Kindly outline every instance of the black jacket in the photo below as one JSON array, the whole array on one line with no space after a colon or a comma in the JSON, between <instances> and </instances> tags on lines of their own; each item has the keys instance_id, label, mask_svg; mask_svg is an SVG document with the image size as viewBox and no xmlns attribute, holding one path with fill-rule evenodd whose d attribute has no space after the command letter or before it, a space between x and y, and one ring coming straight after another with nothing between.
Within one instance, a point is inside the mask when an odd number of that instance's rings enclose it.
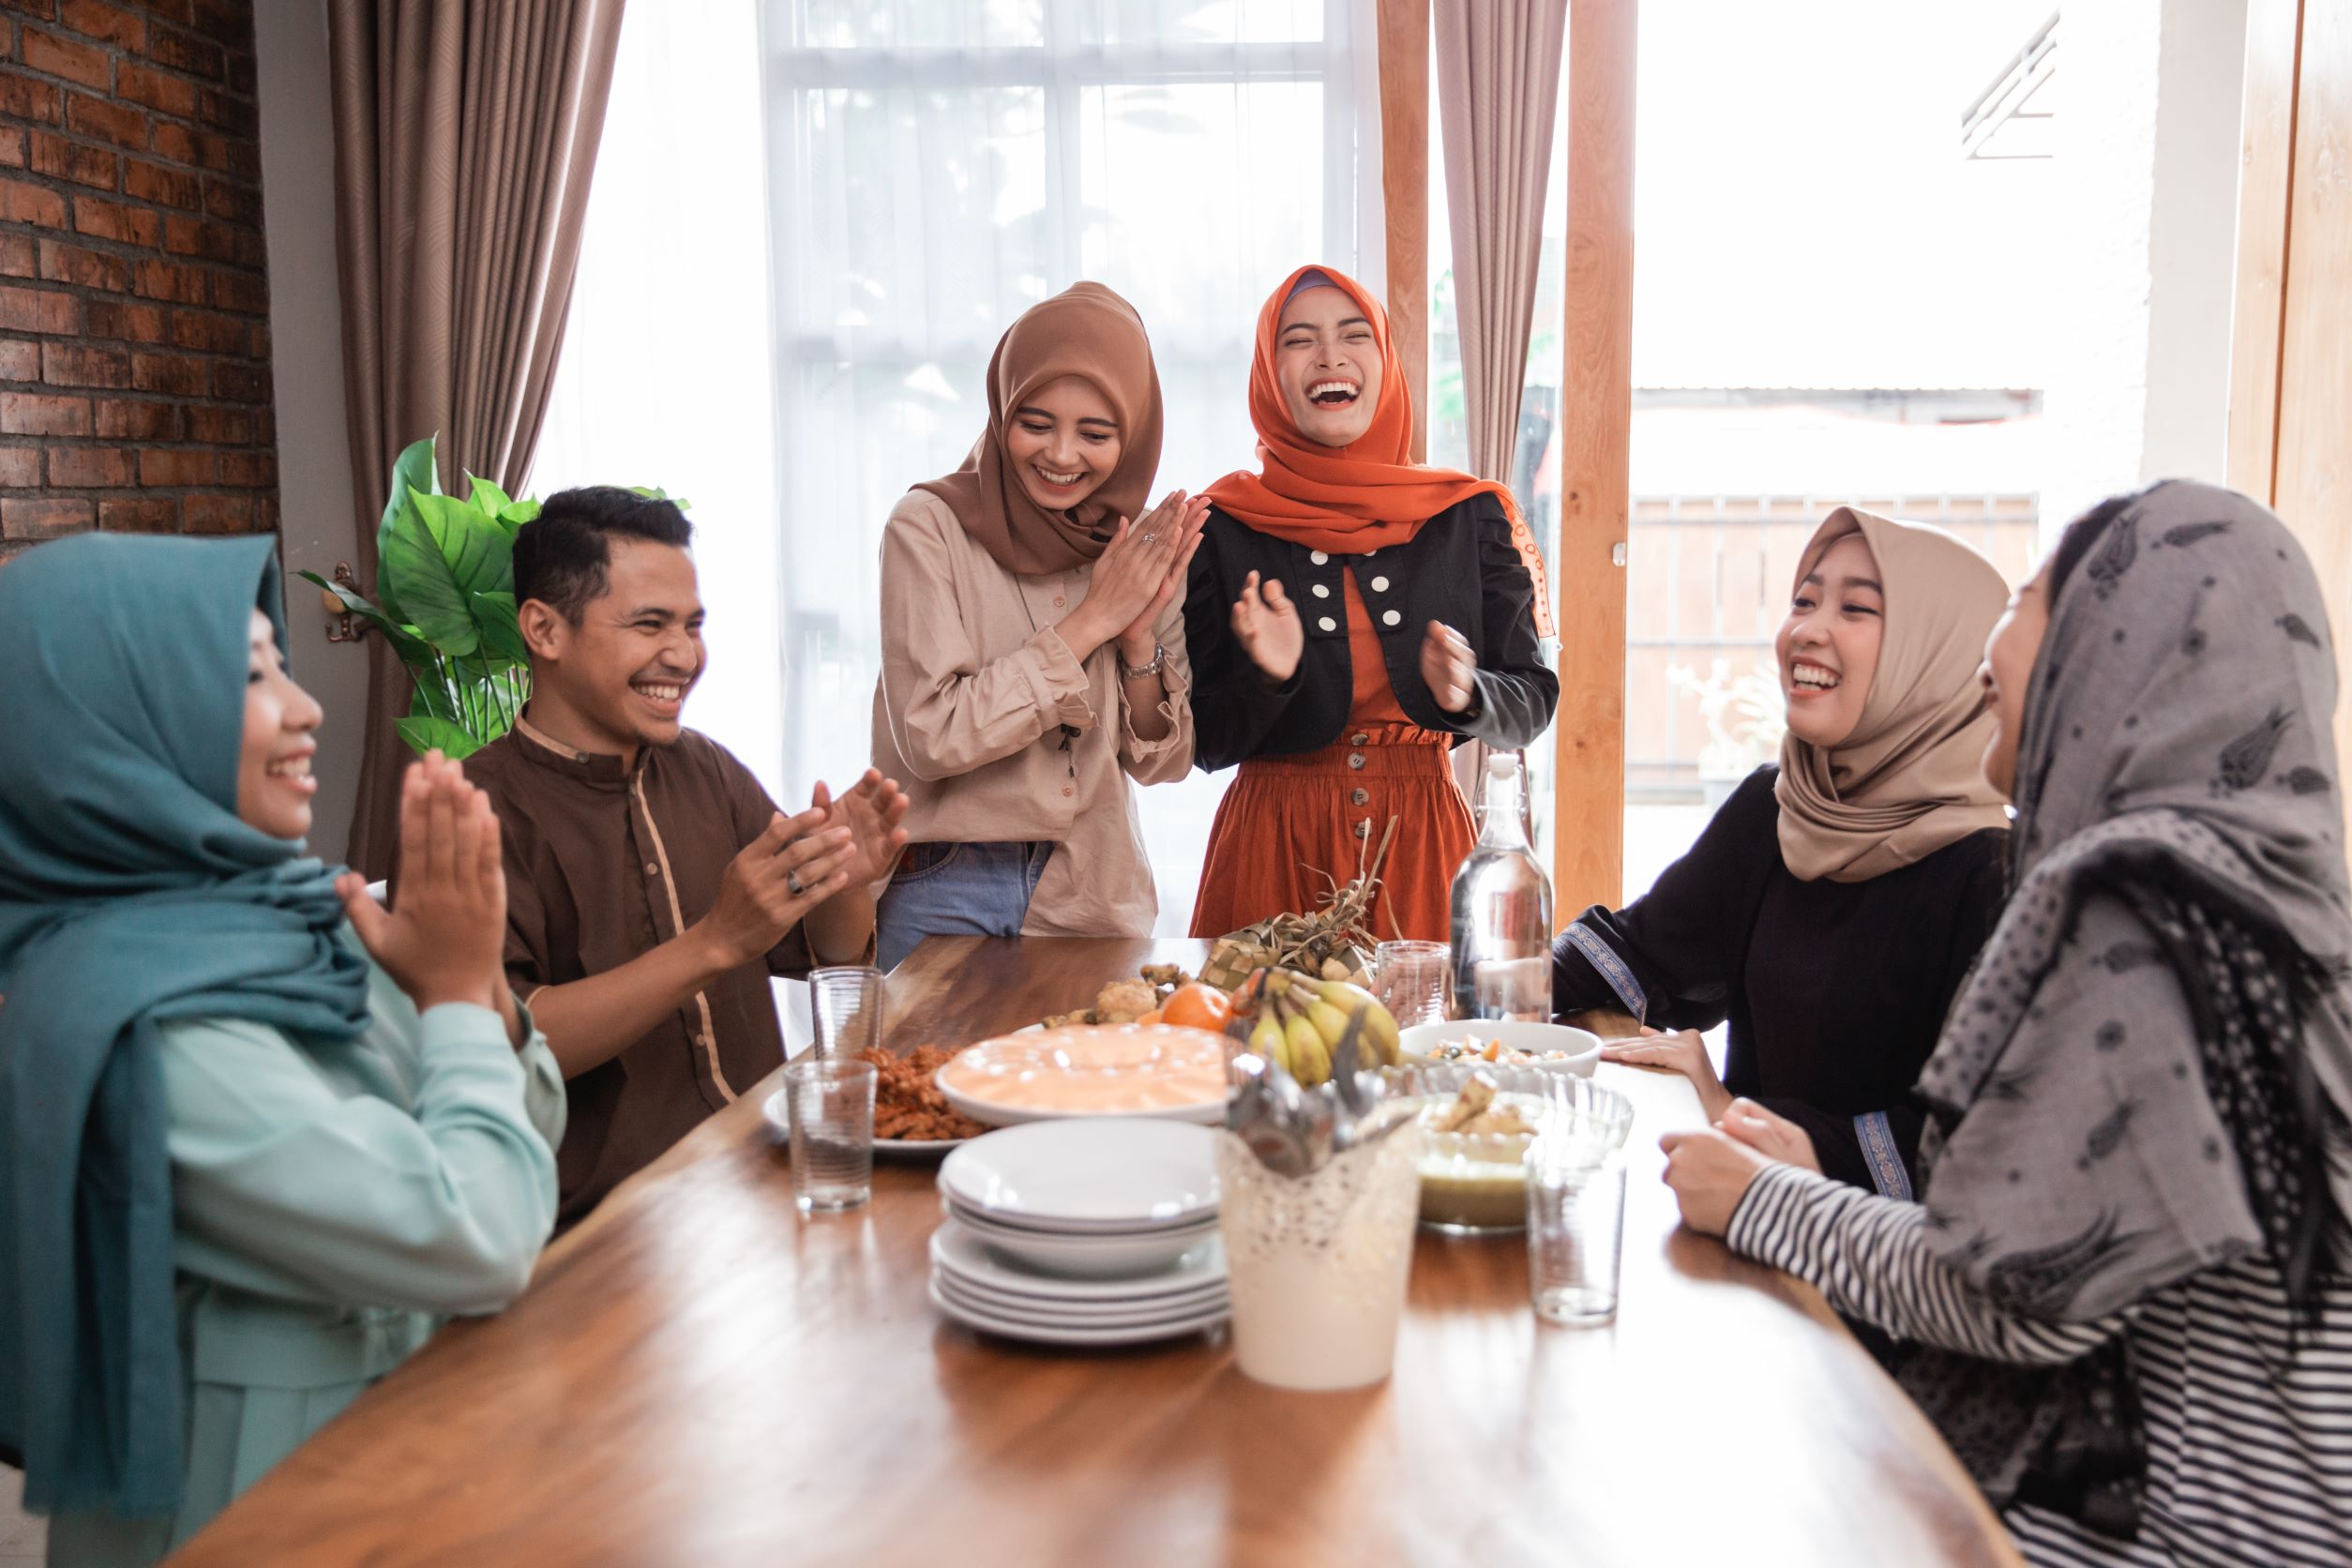
<instances>
[{"instance_id":1,"label":"black jacket","mask_svg":"<svg viewBox=\"0 0 2352 1568\"><path fill-rule=\"evenodd\" d=\"M1319 749L1339 738L1352 704L1353 683L1341 572L1351 568L1380 641L1392 687L1405 715L1424 729L1477 738L1500 750L1525 746L1548 726L1558 699L1558 678L1542 661L1532 612L1532 580L1516 550L1499 499L1482 493L1432 518L1408 544L1357 554L1327 554L1262 534L1213 507L1190 569L1184 618L1199 765L1212 772L1253 757L1293 755ZM1229 616L1252 570L1280 582L1304 619L1305 641L1299 667L1286 683L1268 682L1232 635ZM1477 656L1476 698L1469 715L1442 714L1420 673L1420 650L1432 619L1453 627L1469 641Z\"/></svg>"}]
</instances>

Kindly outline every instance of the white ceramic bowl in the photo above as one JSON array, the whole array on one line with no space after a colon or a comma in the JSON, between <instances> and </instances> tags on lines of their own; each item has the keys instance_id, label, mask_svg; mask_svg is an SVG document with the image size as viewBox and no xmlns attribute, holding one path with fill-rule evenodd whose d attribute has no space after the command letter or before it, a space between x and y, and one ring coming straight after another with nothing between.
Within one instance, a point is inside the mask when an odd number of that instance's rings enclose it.
<instances>
[{"instance_id":1,"label":"white ceramic bowl","mask_svg":"<svg viewBox=\"0 0 2352 1568\"><path fill-rule=\"evenodd\" d=\"M1535 1053L1533 1060L1510 1060L1501 1063L1589 1078L1600 1061L1601 1038L1589 1031L1558 1024L1493 1019L1469 1019L1410 1026L1400 1033L1400 1048L1407 1065L1431 1065L1431 1051L1440 1045L1470 1039L1500 1042L1504 1050ZM1565 1052L1554 1058L1542 1053Z\"/></svg>"},{"instance_id":2,"label":"white ceramic bowl","mask_svg":"<svg viewBox=\"0 0 2352 1568\"><path fill-rule=\"evenodd\" d=\"M1214 1136L1205 1129L1164 1120L1087 1118L1026 1123L984 1135L953 1151L940 1168L938 1188L959 1208L1012 1228L1083 1235L1114 1235L1184 1229L1214 1221L1218 1203Z\"/></svg>"},{"instance_id":3,"label":"white ceramic bowl","mask_svg":"<svg viewBox=\"0 0 2352 1568\"><path fill-rule=\"evenodd\" d=\"M1173 1268L1184 1256L1218 1238L1216 1221L1173 1229L1108 1236L1057 1235L991 1224L968 1209L950 1203L942 1204L945 1214L988 1250L1035 1272L1086 1279L1128 1279L1160 1274Z\"/></svg>"}]
</instances>

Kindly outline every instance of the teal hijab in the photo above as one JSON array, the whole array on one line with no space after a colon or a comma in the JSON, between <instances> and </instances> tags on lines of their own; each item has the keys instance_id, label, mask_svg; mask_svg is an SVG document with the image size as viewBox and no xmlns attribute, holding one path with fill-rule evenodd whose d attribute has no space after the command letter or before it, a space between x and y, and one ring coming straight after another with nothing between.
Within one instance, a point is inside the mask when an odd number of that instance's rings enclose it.
<instances>
[{"instance_id":1,"label":"teal hijab","mask_svg":"<svg viewBox=\"0 0 2352 1568\"><path fill-rule=\"evenodd\" d=\"M29 1509L170 1515L181 1500L185 1411L174 1294L172 1199L156 1025L170 1019L235 1017L316 1036L351 1037L366 1023L367 962L338 939L343 917L331 867L244 823L234 811L253 608L264 610L285 641L274 539L219 541L85 535L38 546L0 570L0 664L9 686L0 741L0 1440L22 1452Z\"/></svg>"}]
</instances>

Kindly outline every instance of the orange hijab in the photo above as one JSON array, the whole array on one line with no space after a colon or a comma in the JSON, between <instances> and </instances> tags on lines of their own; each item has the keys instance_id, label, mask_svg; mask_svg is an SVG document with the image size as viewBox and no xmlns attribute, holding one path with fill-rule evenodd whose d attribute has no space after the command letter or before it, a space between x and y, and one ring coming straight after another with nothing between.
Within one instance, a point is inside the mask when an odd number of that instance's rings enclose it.
<instances>
[{"instance_id":1,"label":"orange hijab","mask_svg":"<svg viewBox=\"0 0 2352 1568\"><path fill-rule=\"evenodd\" d=\"M1333 267L1301 266L1272 293L1259 314L1248 397L1261 472L1234 472L1213 483L1205 493L1215 506L1261 533L1332 553L1357 553L1410 541L1434 516L1479 493L1497 495L1511 524L1512 536L1534 582L1534 612L1540 636L1555 635L1545 567L1535 541L1506 485L1462 472L1409 461L1413 412L1402 368L1392 350L1386 313L1363 287ZM1380 392L1372 423L1361 439L1342 449L1317 444L1301 433L1274 380L1274 348L1282 312L1303 279L1317 273L1354 299L1371 324L1382 362Z\"/></svg>"}]
</instances>

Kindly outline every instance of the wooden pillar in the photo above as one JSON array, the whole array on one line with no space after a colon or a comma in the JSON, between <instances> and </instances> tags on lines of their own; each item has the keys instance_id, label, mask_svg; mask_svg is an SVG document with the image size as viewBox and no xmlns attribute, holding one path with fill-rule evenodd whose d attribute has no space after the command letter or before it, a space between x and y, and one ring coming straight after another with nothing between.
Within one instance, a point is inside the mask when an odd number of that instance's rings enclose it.
<instances>
[{"instance_id":1,"label":"wooden pillar","mask_svg":"<svg viewBox=\"0 0 2352 1568\"><path fill-rule=\"evenodd\" d=\"M2352 759L2352 212L2342 200L2342 148L2352 140L2352 13L2325 0L2252 0L2249 9L2228 461L2230 484L2272 506L2305 545L2324 593L2341 681L2334 728L2339 769ZM2352 841L2352 810L2346 810L2345 838Z\"/></svg>"},{"instance_id":2,"label":"wooden pillar","mask_svg":"<svg viewBox=\"0 0 2352 1568\"><path fill-rule=\"evenodd\" d=\"M1567 199L1560 536L1553 557L1560 588L1560 704L1555 730L1554 904L1563 921L1592 903L1619 904L1623 897L1624 734L1627 530L1630 503L1631 355L1637 0L1570 0L1567 53Z\"/></svg>"},{"instance_id":3,"label":"wooden pillar","mask_svg":"<svg viewBox=\"0 0 2352 1568\"><path fill-rule=\"evenodd\" d=\"M1378 0L1378 54L1386 246L1387 305L1393 351L1402 360L1416 417L1410 438L1410 460L1425 461L1428 409L1428 290L1430 42L1429 0Z\"/></svg>"}]
</instances>

